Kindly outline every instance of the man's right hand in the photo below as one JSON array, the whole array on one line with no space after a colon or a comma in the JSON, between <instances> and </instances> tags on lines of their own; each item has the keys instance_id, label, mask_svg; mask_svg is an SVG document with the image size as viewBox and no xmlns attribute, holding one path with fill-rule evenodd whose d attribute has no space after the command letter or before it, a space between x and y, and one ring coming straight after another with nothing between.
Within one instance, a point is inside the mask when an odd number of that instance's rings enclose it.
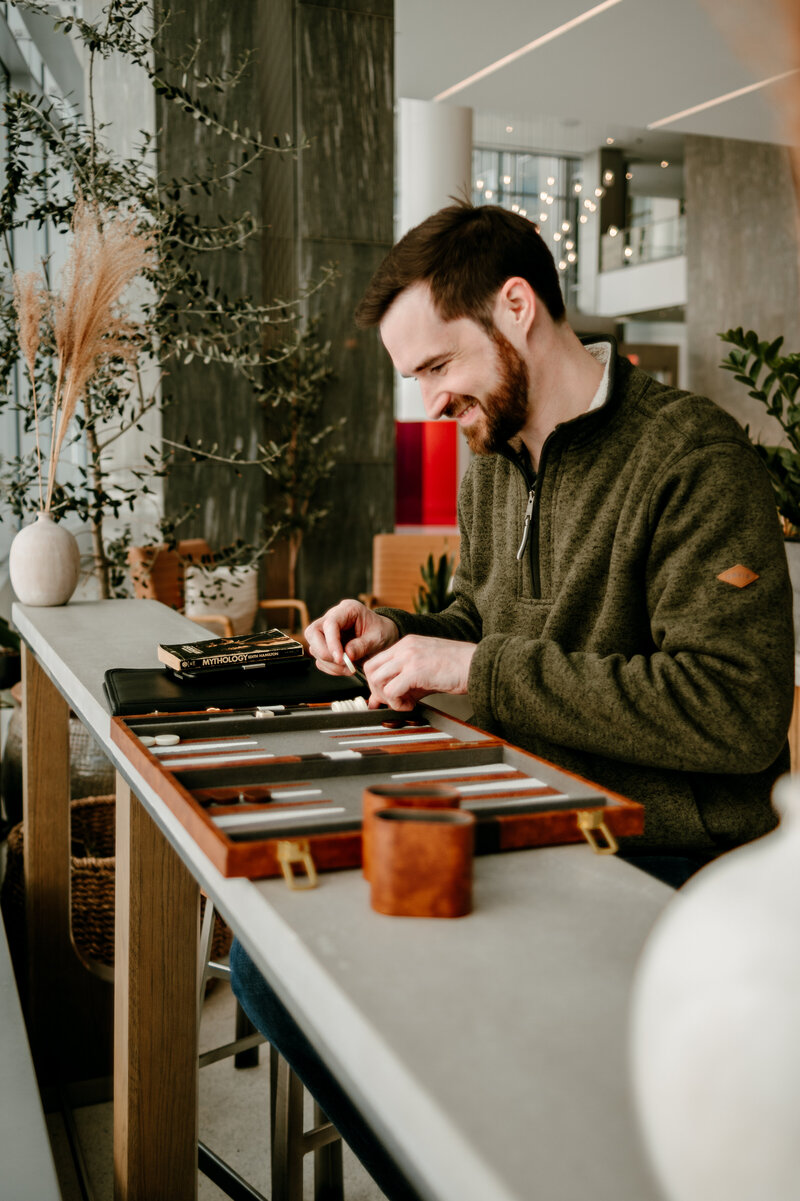
<instances>
[{"instance_id":1,"label":"man's right hand","mask_svg":"<svg viewBox=\"0 0 800 1201\"><path fill-rule=\"evenodd\" d=\"M394 644L399 639L399 633L394 621L374 612L355 599L345 599L309 625L305 631L310 653L315 659L318 669L334 675L349 675L350 671L343 662L344 652L356 664Z\"/></svg>"}]
</instances>

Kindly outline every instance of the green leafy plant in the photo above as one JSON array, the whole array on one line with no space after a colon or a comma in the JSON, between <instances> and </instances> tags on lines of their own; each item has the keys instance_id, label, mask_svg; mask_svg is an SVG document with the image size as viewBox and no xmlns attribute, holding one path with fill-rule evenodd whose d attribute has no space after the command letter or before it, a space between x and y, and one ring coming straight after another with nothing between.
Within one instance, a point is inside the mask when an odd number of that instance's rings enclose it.
<instances>
[{"instance_id":1,"label":"green leafy plant","mask_svg":"<svg viewBox=\"0 0 800 1201\"><path fill-rule=\"evenodd\" d=\"M153 256L136 299L136 359L126 362L106 356L85 386L65 444L81 440L86 449L54 486L48 504L56 519L71 514L91 530L94 574L103 597L127 592L126 556L132 540L129 514L182 455L231 465L231 482L248 467L270 474L285 450L283 441L265 429L249 458L240 450L242 430L231 430L231 447L156 440L132 469L128 483L113 474L115 443L137 429L160 403L159 380L195 360L219 366L245 381L253 402L253 424L263 425L270 404L264 369L289 357L298 345L294 331L305 299L332 278L330 270L295 300L258 303L248 295L227 295L215 282L214 256L234 254L261 234L261 224L248 212L229 212L236 181L258 169L265 155L298 152L285 136L263 137L261 132L223 121L203 96L226 97L251 67L247 54L230 71L213 76L198 69L199 43L180 62L165 57L160 38L163 27L152 24L150 0L108 0L95 22L69 16L54 21L57 28L83 43L87 72L89 120L48 96L12 88L3 104L7 154L5 181L0 203L0 405L21 410L24 432L32 434L38 422L34 397L54 396L58 382L57 354L52 340L44 336L30 364L31 387L11 386L20 356L11 284L20 231L44 227L56 233L68 231L79 195L94 212L128 215L134 229L152 242ZM143 72L162 104L171 104L216 135L217 154L198 160L189 174L172 179L154 165L154 136L143 130L139 147L126 156L113 150L96 115L94 76L96 61L116 57L124 70ZM36 452L0 457L0 499L18 519L27 518L40 506ZM149 541L174 545L179 527L195 509L162 518ZM250 551L251 562L266 552L277 533L273 523ZM16 6L53 18L52 5L34 0L10 0ZM52 292L49 257L41 265L46 290Z\"/></svg>"},{"instance_id":2,"label":"green leafy plant","mask_svg":"<svg viewBox=\"0 0 800 1201\"><path fill-rule=\"evenodd\" d=\"M447 607L451 602L452 585L455 568L455 556L442 555L436 565L432 553L421 568L422 585L420 584L414 603L415 612L422 614L438 613Z\"/></svg>"},{"instance_id":3,"label":"green leafy plant","mask_svg":"<svg viewBox=\"0 0 800 1201\"><path fill-rule=\"evenodd\" d=\"M780 354L784 340L781 336L771 342L761 341L753 330L745 331L741 327L718 334L722 341L734 347L720 365L723 369L733 372L735 379L747 387L749 396L761 403L782 428L788 445L764 445L756 440L755 445L765 464L773 486L778 510L783 522L785 536L794 538L799 537L800 525L800 404L797 399L800 386L800 353Z\"/></svg>"}]
</instances>

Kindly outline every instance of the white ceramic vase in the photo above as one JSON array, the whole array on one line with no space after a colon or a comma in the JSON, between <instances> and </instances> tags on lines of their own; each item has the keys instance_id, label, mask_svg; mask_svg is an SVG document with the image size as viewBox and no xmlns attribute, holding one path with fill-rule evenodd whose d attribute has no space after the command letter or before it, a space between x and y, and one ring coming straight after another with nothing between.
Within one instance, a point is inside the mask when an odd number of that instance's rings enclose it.
<instances>
[{"instance_id":1,"label":"white ceramic vase","mask_svg":"<svg viewBox=\"0 0 800 1201\"><path fill-rule=\"evenodd\" d=\"M776 785L774 800L782 820L776 831L717 860L695 876L672 900L652 931L638 968L632 1007L632 1071L638 1114L655 1172L669 1201L796 1201L800 1194L800 777L785 776Z\"/></svg>"},{"instance_id":2,"label":"white ceramic vase","mask_svg":"<svg viewBox=\"0 0 800 1201\"><path fill-rule=\"evenodd\" d=\"M76 589L80 572L80 555L76 538L63 526L56 523L49 512L40 512L35 522L19 531L12 542L9 555L9 573L14 592L21 603L34 606L55 606L65 604Z\"/></svg>"}]
</instances>

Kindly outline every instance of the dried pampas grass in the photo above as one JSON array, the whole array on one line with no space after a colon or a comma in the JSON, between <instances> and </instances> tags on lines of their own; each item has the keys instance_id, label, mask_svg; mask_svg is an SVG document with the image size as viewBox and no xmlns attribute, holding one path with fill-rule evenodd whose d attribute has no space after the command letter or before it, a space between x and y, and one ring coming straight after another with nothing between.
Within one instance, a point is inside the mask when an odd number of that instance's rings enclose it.
<instances>
[{"instance_id":1,"label":"dried pampas grass","mask_svg":"<svg viewBox=\"0 0 800 1201\"><path fill-rule=\"evenodd\" d=\"M19 345L25 359L32 386L37 437L40 501L45 512L50 510L58 460L69 424L92 376L102 360L118 357L132 362L136 356L135 337L139 327L122 315L119 305L125 289L150 265L155 238L137 230L136 218L98 209L78 196L73 215L69 255L64 270L60 294L49 295L36 271L14 275L14 302L17 314ZM57 358L57 375L52 407L47 497L42 503L42 470L39 446L39 419L36 399L35 364L40 343L42 323L49 309Z\"/></svg>"},{"instance_id":2,"label":"dried pampas grass","mask_svg":"<svg viewBox=\"0 0 800 1201\"><path fill-rule=\"evenodd\" d=\"M37 272L16 272L13 281L13 297L16 314L19 343L25 359L31 384L36 443L40 507L44 507L43 495L39 420L35 376L35 363L40 343L42 322L48 303L48 297Z\"/></svg>"},{"instance_id":3,"label":"dried pampas grass","mask_svg":"<svg viewBox=\"0 0 800 1201\"><path fill-rule=\"evenodd\" d=\"M72 245L65 269L62 293L53 300L53 325L58 363L58 375L54 405L46 509L50 506L55 478L55 469L67 429L80 399L101 358L120 357L130 360L135 357L134 337L137 327L119 314L118 306L124 290L150 263L154 239L137 231L135 218L102 213L79 198L76 204L72 224Z\"/></svg>"}]
</instances>

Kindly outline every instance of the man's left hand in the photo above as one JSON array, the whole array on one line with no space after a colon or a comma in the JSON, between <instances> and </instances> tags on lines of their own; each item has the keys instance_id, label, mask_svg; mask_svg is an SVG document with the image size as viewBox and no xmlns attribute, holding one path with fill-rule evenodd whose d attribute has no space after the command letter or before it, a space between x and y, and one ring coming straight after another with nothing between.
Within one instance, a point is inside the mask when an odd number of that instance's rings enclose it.
<instances>
[{"instance_id":1,"label":"man's left hand","mask_svg":"<svg viewBox=\"0 0 800 1201\"><path fill-rule=\"evenodd\" d=\"M397 710L410 710L420 698L431 693L467 694L471 660L477 644L417 635L408 635L387 649L366 660L362 665L371 689L370 707L375 708L382 702Z\"/></svg>"}]
</instances>

